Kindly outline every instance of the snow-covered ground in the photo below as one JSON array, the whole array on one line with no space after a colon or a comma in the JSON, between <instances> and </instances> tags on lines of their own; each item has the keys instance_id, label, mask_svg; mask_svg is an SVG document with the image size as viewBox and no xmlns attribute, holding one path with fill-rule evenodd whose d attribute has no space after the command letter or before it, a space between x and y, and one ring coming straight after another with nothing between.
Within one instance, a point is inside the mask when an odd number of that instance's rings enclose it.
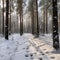
<instances>
[{"instance_id":1,"label":"snow-covered ground","mask_svg":"<svg viewBox=\"0 0 60 60\"><path fill-rule=\"evenodd\" d=\"M41 35L40 34L39 39L44 41L46 44L53 45L52 42L53 44L52 35L53 34L43 34L45 35Z\"/></svg>"},{"instance_id":2,"label":"snow-covered ground","mask_svg":"<svg viewBox=\"0 0 60 60\"><path fill-rule=\"evenodd\" d=\"M47 45L47 42L45 44L44 39L46 41L50 40L51 41L52 41L51 36L51 34L47 35L46 34L43 36L38 37L40 38L33 38L35 37L31 34L23 34L23 36L20 36L20 34L11 34L13 35L9 36L9 40L6 40L2 37L0 37L0 60L59 60L60 58L60 51L57 51L57 52L52 48L53 47L49 45L49 42ZM49 40L47 40L47 39L48 39ZM57 57L57 58L56 59L56 57Z\"/></svg>"},{"instance_id":3,"label":"snow-covered ground","mask_svg":"<svg viewBox=\"0 0 60 60\"><path fill-rule=\"evenodd\" d=\"M53 45L53 39L51 38L53 38L52 34L43 34L45 35L41 35L40 34L39 39L42 40L47 44L51 46ZM59 44L60 42L60 33L59 35Z\"/></svg>"}]
</instances>

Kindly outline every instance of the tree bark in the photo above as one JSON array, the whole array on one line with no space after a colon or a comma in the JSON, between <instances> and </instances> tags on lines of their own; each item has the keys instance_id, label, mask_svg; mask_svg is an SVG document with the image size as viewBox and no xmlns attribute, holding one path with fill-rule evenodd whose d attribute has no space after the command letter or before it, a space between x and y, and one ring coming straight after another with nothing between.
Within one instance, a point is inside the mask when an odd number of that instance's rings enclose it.
<instances>
[{"instance_id":1,"label":"tree bark","mask_svg":"<svg viewBox=\"0 0 60 60\"><path fill-rule=\"evenodd\" d=\"M10 1L10 35L11 33L11 0Z\"/></svg>"},{"instance_id":2,"label":"tree bark","mask_svg":"<svg viewBox=\"0 0 60 60\"><path fill-rule=\"evenodd\" d=\"M45 34L45 10L43 8L43 34Z\"/></svg>"},{"instance_id":3,"label":"tree bark","mask_svg":"<svg viewBox=\"0 0 60 60\"><path fill-rule=\"evenodd\" d=\"M23 9L22 5L23 1L21 0L20 3L21 3L20 6L20 35L24 34L23 33Z\"/></svg>"},{"instance_id":4,"label":"tree bark","mask_svg":"<svg viewBox=\"0 0 60 60\"><path fill-rule=\"evenodd\" d=\"M52 0L53 6L52 4L53 8L53 46L56 50L59 49L59 40L58 27L58 13L57 4L57 0Z\"/></svg>"},{"instance_id":5,"label":"tree bark","mask_svg":"<svg viewBox=\"0 0 60 60\"><path fill-rule=\"evenodd\" d=\"M9 14L9 0L6 0L6 19L5 30L5 39L8 40L8 26Z\"/></svg>"},{"instance_id":6,"label":"tree bark","mask_svg":"<svg viewBox=\"0 0 60 60\"><path fill-rule=\"evenodd\" d=\"M39 35L39 25L38 21L39 23L38 18L38 0L36 0L36 10L37 22L37 33L36 34L38 38Z\"/></svg>"},{"instance_id":7,"label":"tree bark","mask_svg":"<svg viewBox=\"0 0 60 60\"><path fill-rule=\"evenodd\" d=\"M2 29L2 33L4 36L4 0L3 1L3 12L2 13L3 17L2 20L3 18L2 25L3 23Z\"/></svg>"},{"instance_id":8,"label":"tree bark","mask_svg":"<svg viewBox=\"0 0 60 60\"><path fill-rule=\"evenodd\" d=\"M45 15L46 13L45 17L46 15L46 33L48 33L48 11L46 7Z\"/></svg>"},{"instance_id":9,"label":"tree bark","mask_svg":"<svg viewBox=\"0 0 60 60\"><path fill-rule=\"evenodd\" d=\"M23 33L23 15L21 10L20 17L20 35L24 34Z\"/></svg>"},{"instance_id":10,"label":"tree bark","mask_svg":"<svg viewBox=\"0 0 60 60\"><path fill-rule=\"evenodd\" d=\"M32 22L31 20L32 26L32 34L34 34L34 9L33 4L32 2L31 11L31 18Z\"/></svg>"},{"instance_id":11,"label":"tree bark","mask_svg":"<svg viewBox=\"0 0 60 60\"><path fill-rule=\"evenodd\" d=\"M18 12L17 14L17 34L18 32Z\"/></svg>"}]
</instances>

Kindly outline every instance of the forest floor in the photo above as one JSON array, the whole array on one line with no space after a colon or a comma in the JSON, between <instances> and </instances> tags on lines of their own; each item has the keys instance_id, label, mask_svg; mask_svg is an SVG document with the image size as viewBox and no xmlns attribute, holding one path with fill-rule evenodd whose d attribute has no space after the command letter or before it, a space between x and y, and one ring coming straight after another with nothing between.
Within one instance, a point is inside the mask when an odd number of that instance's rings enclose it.
<instances>
[{"instance_id":1,"label":"forest floor","mask_svg":"<svg viewBox=\"0 0 60 60\"><path fill-rule=\"evenodd\" d=\"M35 37L31 34L27 33L28 34L23 34L23 36L21 36L18 34L11 34L13 35L9 36L9 40L5 40L4 38L0 36L0 60L60 60L60 50L56 51L57 50L53 49L52 44L52 35L50 34L40 35L39 38L33 38Z\"/></svg>"}]
</instances>

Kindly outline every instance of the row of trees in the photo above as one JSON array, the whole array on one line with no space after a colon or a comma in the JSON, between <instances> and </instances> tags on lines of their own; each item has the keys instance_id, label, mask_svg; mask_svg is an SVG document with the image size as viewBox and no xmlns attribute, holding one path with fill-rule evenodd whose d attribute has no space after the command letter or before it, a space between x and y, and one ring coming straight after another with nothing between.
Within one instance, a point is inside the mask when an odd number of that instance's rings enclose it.
<instances>
[{"instance_id":1,"label":"row of trees","mask_svg":"<svg viewBox=\"0 0 60 60\"><path fill-rule=\"evenodd\" d=\"M48 0L44 1L46 0L41 0L39 4L39 6L42 6L43 15L43 19L44 23L43 24L43 33L48 33L47 26L49 25L47 24L48 20L47 18L49 17L47 17L48 13L47 12L49 11L49 13L53 16L53 43L53 47L57 49L59 48L59 43L58 30L58 17L57 12L58 14L57 10L57 6L56 8L57 4L57 0L54 0L50 1L52 0ZM2 3L3 1L2 6L3 4L3 10L2 8L3 14L2 12L3 18L3 28L2 26L3 34L4 36L4 31L5 33L5 39L9 40L8 39L9 30L11 34L11 14L13 10L15 5L13 5L16 1L17 3L17 7L16 12L17 10L17 16L19 13L20 21L20 35L24 34L23 33L23 0L16 0L18 1L14 0L13 1L11 0L3 0ZM28 5L28 12L30 12L31 16L31 20L32 30L32 34L36 35L38 38L39 34L39 22L38 9L38 0L29 0ZM6 12L6 20L4 20L4 12ZM53 15L52 15L51 10L51 9L53 5ZM4 30L4 21L5 22L5 32ZM6 7L4 7L4 3L6 3ZM10 20L9 18L10 15ZM11 3L12 3L12 4L11 5ZM54 4L52 4L52 3L53 3ZM48 10L48 9L49 9L50 10Z\"/></svg>"},{"instance_id":2,"label":"row of trees","mask_svg":"<svg viewBox=\"0 0 60 60\"><path fill-rule=\"evenodd\" d=\"M10 30L11 33L11 14L12 10L11 5L12 7L11 3L14 1L10 0L3 0L2 3L2 26L3 24L2 29L2 34L6 36L5 37L8 41L8 36ZM5 19L6 16L6 21ZM6 3L6 7L5 5ZM7 15L4 15L5 14ZM9 30L9 31L8 32L8 30Z\"/></svg>"},{"instance_id":3,"label":"row of trees","mask_svg":"<svg viewBox=\"0 0 60 60\"><path fill-rule=\"evenodd\" d=\"M28 12L32 13L31 14L31 20L32 30L32 34L39 36L39 29L38 16L38 0L32 0L34 1L30 0L29 3L28 8Z\"/></svg>"}]
</instances>

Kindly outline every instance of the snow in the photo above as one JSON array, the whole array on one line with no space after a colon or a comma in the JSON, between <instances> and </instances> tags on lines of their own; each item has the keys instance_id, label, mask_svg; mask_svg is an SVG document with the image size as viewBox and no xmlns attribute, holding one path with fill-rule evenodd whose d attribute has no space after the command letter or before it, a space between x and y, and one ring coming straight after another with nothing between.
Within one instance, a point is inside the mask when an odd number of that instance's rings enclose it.
<instances>
[{"instance_id":1,"label":"snow","mask_svg":"<svg viewBox=\"0 0 60 60\"><path fill-rule=\"evenodd\" d=\"M9 36L9 40L5 40L4 37L1 36L0 39L0 60L42 60L40 59L47 60L52 60L52 59L56 60L58 59L59 60L60 56L60 54L58 54L57 52L57 58L55 59L54 56L56 57L56 54L55 53L51 53L52 52L55 50L46 43L42 41L44 41L44 40L49 41L50 40L52 35L50 34L40 35L39 39L37 38L33 38L35 37L31 34L28 33L26 34L26 33L22 35L24 36L20 36L20 34L11 34L13 35ZM58 52L60 53L60 51ZM40 41L40 39L41 39L41 40ZM46 39L47 39L48 40L46 40ZM51 41L52 41L52 40L51 39ZM50 53L49 53L49 52L50 52Z\"/></svg>"},{"instance_id":2,"label":"snow","mask_svg":"<svg viewBox=\"0 0 60 60\"><path fill-rule=\"evenodd\" d=\"M2 39L2 40L4 40L3 43L2 41L0 45L0 60L18 60L16 59L21 60L19 59L24 60L31 60L33 58L29 56L30 57L25 57L25 55L28 55L33 53L36 52L34 48L35 47L32 47L28 41L28 39L32 39L34 37L30 34L29 33L27 37L27 34L25 34L22 36L21 36L18 34L14 34L10 36L9 35L9 40L6 40L4 39L0 37L0 42L1 40ZM29 47L29 51L28 49ZM29 38L29 36L30 36L30 37ZM27 53L28 52L30 53Z\"/></svg>"},{"instance_id":3,"label":"snow","mask_svg":"<svg viewBox=\"0 0 60 60\"><path fill-rule=\"evenodd\" d=\"M51 43L53 43L52 36L52 34L43 34L45 35L41 35L40 34L39 39L44 41L46 43L50 45L54 45Z\"/></svg>"}]
</instances>

